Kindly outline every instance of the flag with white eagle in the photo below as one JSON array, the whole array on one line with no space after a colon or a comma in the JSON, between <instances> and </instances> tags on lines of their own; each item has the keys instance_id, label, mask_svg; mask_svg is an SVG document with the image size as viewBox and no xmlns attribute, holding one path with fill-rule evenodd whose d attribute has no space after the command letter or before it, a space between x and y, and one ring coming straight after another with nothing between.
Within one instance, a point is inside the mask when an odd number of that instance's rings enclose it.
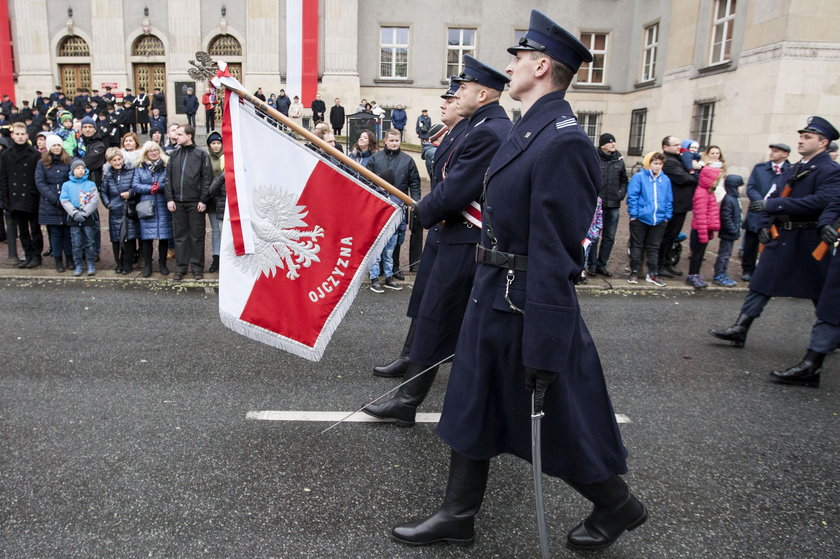
<instances>
[{"instance_id":1,"label":"flag with white eagle","mask_svg":"<svg viewBox=\"0 0 840 559\"><path fill-rule=\"evenodd\" d=\"M380 253L402 218L400 208L351 171L317 150L310 149L291 136L280 123L239 97L234 91L226 88L223 127L227 205L222 235L219 290L220 319L229 328L248 337L311 360L320 360L332 334L351 305L362 281L366 280L371 256Z\"/></svg>"}]
</instances>

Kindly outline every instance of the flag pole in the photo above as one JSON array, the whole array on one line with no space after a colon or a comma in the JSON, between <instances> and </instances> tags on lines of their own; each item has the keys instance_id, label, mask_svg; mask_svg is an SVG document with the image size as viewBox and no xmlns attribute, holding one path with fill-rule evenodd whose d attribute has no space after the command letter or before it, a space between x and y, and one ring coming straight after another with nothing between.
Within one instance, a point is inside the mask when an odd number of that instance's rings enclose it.
<instances>
[{"instance_id":1,"label":"flag pole","mask_svg":"<svg viewBox=\"0 0 840 559\"><path fill-rule=\"evenodd\" d=\"M236 88L229 88L241 97L307 140L316 145L321 149L345 165L351 168L387 192L393 195L409 206L413 206L416 202L410 197L371 171L343 153L291 119L261 100L247 92Z\"/></svg>"}]
</instances>

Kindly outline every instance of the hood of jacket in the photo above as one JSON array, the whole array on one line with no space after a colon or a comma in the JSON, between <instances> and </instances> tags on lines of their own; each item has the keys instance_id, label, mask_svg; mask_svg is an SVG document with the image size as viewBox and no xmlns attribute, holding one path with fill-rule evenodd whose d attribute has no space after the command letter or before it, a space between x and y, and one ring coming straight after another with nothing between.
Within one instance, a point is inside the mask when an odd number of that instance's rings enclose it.
<instances>
[{"instance_id":1,"label":"hood of jacket","mask_svg":"<svg viewBox=\"0 0 840 559\"><path fill-rule=\"evenodd\" d=\"M726 194L731 195L737 198L739 194L738 191L739 187L745 183L741 175L727 175L724 180L724 187L725 185Z\"/></svg>"}]
</instances>

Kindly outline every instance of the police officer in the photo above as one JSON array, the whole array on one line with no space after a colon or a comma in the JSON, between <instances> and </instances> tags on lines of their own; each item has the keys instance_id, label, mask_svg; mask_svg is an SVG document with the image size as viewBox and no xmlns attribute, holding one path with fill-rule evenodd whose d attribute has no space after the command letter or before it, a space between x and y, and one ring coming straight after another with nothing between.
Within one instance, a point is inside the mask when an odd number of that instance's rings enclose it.
<instances>
[{"instance_id":1,"label":"police officer","mask_svg":"<svg viewBox=\"0 0 840 559\"><path fill-rule=\"evenodd\" d=\"M725 329L708 331L715 337L730 342L737 347L743 347L751 324L761 313L771 297L787 297L811 299L816 304L822 290L830 262L830 256L818 262L810 255L821 239L816 226L821 214L840 193L840 167L832 161L827 152L830 141L838 138L838 131L825 119L815 116L808 119L806 127L799 130L798 152L803 159L775 179L765 199L751 202L748 211L762 214L758 236L765 247L749 285L750 290L744 301L735 324Z\"/></svg>"},{"instance_id":2,"label":"police officer","mask_svg":"<svg viewBox=\"0 0 840 559\"><path fill-rule=\"evenodd\" d=\"M776 383L818 387L824 358L840 345L840 259L835 255L831 261L827 277L816 307L817 320L813 326L807 351L801 362L783 371L774 370L769 374ZM832 248L837 243L840 212L840 198L835 198L821 216L818 222L821 239Z\"/></svg>"},{"instance_id":3,"label":"police officer","mask_svg":"<svg viewBox=\"0 0 840 559\"><path fill-rule=\"evenodd\" d=\"M498 101L508 81L507 77L469 55L464 56L464 70L456 80L458 87L454 94L455 110L465 121L463 137L453 148L436 156L435 168L441 179L432 191L415 206L414 214L424 228L431 229L439 223L445 222L433 242L436 255L427 262L422 258L420 274L421 292L419 300L413 296L410 303L409 316L416 310L412 342L405 377L413 380L401 387L392 399L368 406L364 411L374 417L395 422L399 426L413 426L417 407L426 397L436 376L437 368L424 372L430 366L444 359L453 353L469 298L476 267L473 251L481 236L481 223L474 215L482 193L483 179L492 158L511 128L511 122Z\"/></svg>"},{"instance_id":4,"label":"police officer","mask_svg":"<svg viewBox=\"0 0 840 559\"><path fill-rule=\"evenodd\" d=\"M374 367L374 375L384 377L399 377L404 376L410 360L409 355L413 338L419 305L438 250L440 225L437 224L429 230L408 308L407 314L411 319L409 329L400 355L388 365ZM455 105L455 95L460 85L455 76L451 76L449 88L440 96L443 100L440 107L441 113L441 121L449 130L444 138L436 148L430 143L424 145L424 154L432 150L431 190L433 190L438 182L443 181L443 168L461 139L469 121L458 115Z\"/></svg>"},{"instance_id":5,"label":"police officer","mask_svg":"<svg viewBox=\"0 0 840 559\"><path fill-rule=\"evenodd\" d=\"M522 116L493 158L486 176L481 247L475 254L479 263L459 339L438 433L452 449L448 482L442 507L430 517L393 528L393 539L418 546L440 541L466 545L474 541L474 518L480 507L487 482L489 459L506 452L530 461L531 394L539 411L544 409L542 461L544 473L562 478L595 505L593 512L567 535L571 547L591 549L609 546L626 530L634 529L648 518L644 505L635 498L619 475L626 472L626 454L607 391L596 348L581 318L574 285L583 267L582 243L594 212L601 175L596 150L578 123L564 95L581 62L593 60L588 50L573 36L538 11L532 11L529 30L519 44L508 49L515 57L507 68L512 98L521 102Z\"/></svg>"}]
</instances>

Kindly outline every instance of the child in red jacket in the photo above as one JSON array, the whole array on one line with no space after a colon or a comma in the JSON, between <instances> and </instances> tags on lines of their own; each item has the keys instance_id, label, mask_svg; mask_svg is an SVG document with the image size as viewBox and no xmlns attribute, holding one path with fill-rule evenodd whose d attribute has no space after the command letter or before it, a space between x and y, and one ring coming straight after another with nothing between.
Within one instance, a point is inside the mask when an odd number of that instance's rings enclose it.
<instances>
[{"instance_id":1,"label":"child in red jacket","mask_svg":"<svg viewBox=\"0 0 840 559\"><path fill-rule=\"evenodd\" d=\"M703 158L704 164L699 174L698 184L693 197L693 213L690 242L691 255L689 269L689 274L686 279L686 283L698 289L709 286L700 275L700 269L707 244L714 237L714 233L720 230L720 212L715 193L717 187L723 188L723 182L725 175L725 161L719 146L708 146Z\"/></svg>"}]
</instances>

